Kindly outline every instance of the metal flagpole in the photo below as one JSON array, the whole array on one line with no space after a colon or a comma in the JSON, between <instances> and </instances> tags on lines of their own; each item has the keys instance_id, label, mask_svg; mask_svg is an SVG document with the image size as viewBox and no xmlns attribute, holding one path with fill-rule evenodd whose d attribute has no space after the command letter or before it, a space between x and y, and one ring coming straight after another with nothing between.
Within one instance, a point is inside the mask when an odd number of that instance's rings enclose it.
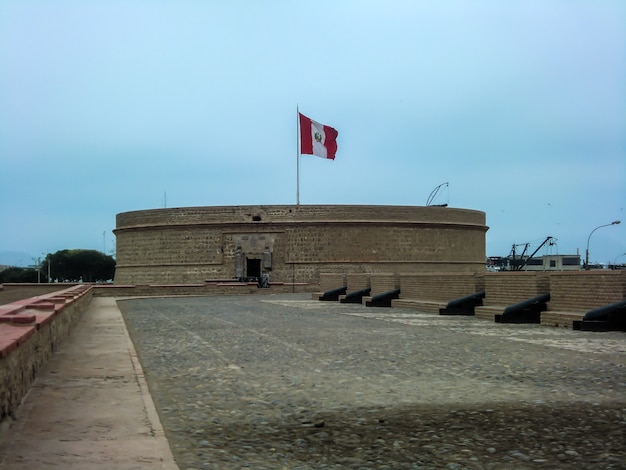
<instances>
[{"instance_id":1,"label":"metal flagpole","mask_svg":"<svg viewBox=\"0 0 626 470\"><path fill-rule=\"evenodd\" d=\"M297 158L297 206L299 206L299 190L300 168L300 126L299 111L299 107L297 104L297 150L296 154Z\"/></svg>"}]
</instances>

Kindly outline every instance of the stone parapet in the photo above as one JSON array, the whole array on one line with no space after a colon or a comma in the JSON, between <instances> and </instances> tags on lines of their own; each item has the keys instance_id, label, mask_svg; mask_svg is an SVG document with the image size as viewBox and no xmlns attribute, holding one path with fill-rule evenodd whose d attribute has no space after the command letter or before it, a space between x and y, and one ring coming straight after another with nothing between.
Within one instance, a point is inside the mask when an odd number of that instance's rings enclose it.
<instances>
[{"instance_id":1,"label":"stone parapet","mask_svg":"<svg viewBox=\"0 0 626 470\"><path fill-rule=\"evenodd\" d=\"M446 303L457 298L463 297L484 290L484 273L456 272L448 273L400 273L400 280L402 291L400 299L417 299L442 303Z\"/></svg>"},{"instance_id":2,"label":"stone parapet","mask_svg":"<svg viewBox=\"0 0 626 470\"><path fill-rule=\"evenodd\" d=\"M484 273L459 272L441 273L403 273L399 274L401 290L400 298L392 301L392 306L396 307L413 308L428 313L439 313L440 309L444 309L449 301L477 293L484 290Z\"/></svg>"},{"instance_id":3,"label":"stone parapet","mask_svg":"<svg viewBox=\"0 0 626 470\"><path fill-rule=\"evenodd\" d=\"M320 291L322 292L346 286L346 278L345 274L339 273L320 273Z\"/></svg>"},{"instance_id":4,"label":"stone parapet","mask_svg":"<svg viewBox=\"0 0 626 470\"><path fill-rule=\"evenodd\" d=\"M574 321L580 321L588 311L618 302L626 300L626 271L596 270L588 271L566 272L558 272L550 273L550 292L551 296L547 311L541 313L541 324L547 326L566 327L571 328Z\"/></svg>"},{"instance_id":5,"label":"stone parapet","mask_svg":"<svg viewBox=\"0 0 626 470\"><path fill-rule=\"evenodd\" d=\"M584 313L592 309L624 300L626 300L626 271L598 270L566 272L558 272L550 273L550 291L551 297L548 310Z\"/></svg>"},{"instance_id":6,"label":"stone parapet","mask_svg":"<svg viewBox=\"0 0 626 470\"><path fill-rule=\"evenodd\" d=\"M55 292L17 301L0 306L0 377L0 421L13 413L28 391L38 372L54 351L68 336L92 298L91 285L80 285Z\"/></svg>"}]
</instances>

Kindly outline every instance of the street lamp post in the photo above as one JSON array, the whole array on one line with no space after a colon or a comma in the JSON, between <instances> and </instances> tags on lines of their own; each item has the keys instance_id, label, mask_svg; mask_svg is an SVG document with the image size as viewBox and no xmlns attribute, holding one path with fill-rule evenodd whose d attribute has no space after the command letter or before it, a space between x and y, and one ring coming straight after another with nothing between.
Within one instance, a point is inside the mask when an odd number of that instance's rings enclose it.
<instances>
[{"instance_id":1,"label":"street lamp post","mask_svg":"<svg viewBox=\"0 0 626 470\"><path fill-rule=\"evenodd\" d=\"M600 228L609 226L614 225L620 224L622 222L619 220L618 220L613 221L613 222L599 226L593 229L589 235L587 242L586 252L585 263L585 269L589 271L589 245L590 239L593 233Z\"/></svg>"},{"instance_id":2,"label":"street lamp post","mask_svg":"<svg viewBox=\"0 0 626 470\"><path fill-rule=\"evenodd\" d=\"M48 254L46 254L44 259L47 261L47 283L50 283L51 267L50 268L51 261L51 257L49 252Z\"/></svg>"}]
</instances>

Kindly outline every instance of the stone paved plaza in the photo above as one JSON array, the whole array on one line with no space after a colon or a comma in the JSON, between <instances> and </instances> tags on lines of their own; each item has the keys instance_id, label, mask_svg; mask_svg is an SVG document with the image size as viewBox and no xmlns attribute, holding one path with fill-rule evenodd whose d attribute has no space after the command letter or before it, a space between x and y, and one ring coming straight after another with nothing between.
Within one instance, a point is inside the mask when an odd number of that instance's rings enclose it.
<instances>
[{"instance_id":1,"label":"stone paved plaza","mask_svg":"<svg viewBox=\"0 0 626 470\"><path fill-rule=\"evenodd\" d=\"M153 398L180 469L483 469L626 469L626 333L617 332L594 333L527 325L504 325L468 317L436 316L403 309L367 308L357 305L312 301L309 295L257 295L253 296L163 298L124 300L118 302L143 366Z\"/></svg>"}]
</instances>

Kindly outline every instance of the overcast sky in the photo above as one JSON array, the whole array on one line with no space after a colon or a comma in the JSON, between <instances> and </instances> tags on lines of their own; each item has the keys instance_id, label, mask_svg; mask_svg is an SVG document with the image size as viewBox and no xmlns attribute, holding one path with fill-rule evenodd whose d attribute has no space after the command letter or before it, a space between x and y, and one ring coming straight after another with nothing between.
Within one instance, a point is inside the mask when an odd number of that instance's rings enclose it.
<instances>
[{"instance_id":1,"label":"overcast sky","mask_svg":"<svg viewBox=\"0 0 626 470\"><path fill-rule=\"evenodd\" d=\"M590 261L626 261L626 204L626 4L623 0L425 1L408 0L230 1L77 1L0 0L0 252L19 252L30 258L70 247L113 251L116 213L166 207L296 203L296 106L305 115L339 130L336 161L307 156L301 158L300 204L358 204L425 205L433 189L446 182L432 203L487 212L487 256L508 256L514 243L535 246L551 235L558 244L538 254L583 254L592 229L619 219L624 223L599 229L590 240Z\"/></svg>"}]
</instances>

